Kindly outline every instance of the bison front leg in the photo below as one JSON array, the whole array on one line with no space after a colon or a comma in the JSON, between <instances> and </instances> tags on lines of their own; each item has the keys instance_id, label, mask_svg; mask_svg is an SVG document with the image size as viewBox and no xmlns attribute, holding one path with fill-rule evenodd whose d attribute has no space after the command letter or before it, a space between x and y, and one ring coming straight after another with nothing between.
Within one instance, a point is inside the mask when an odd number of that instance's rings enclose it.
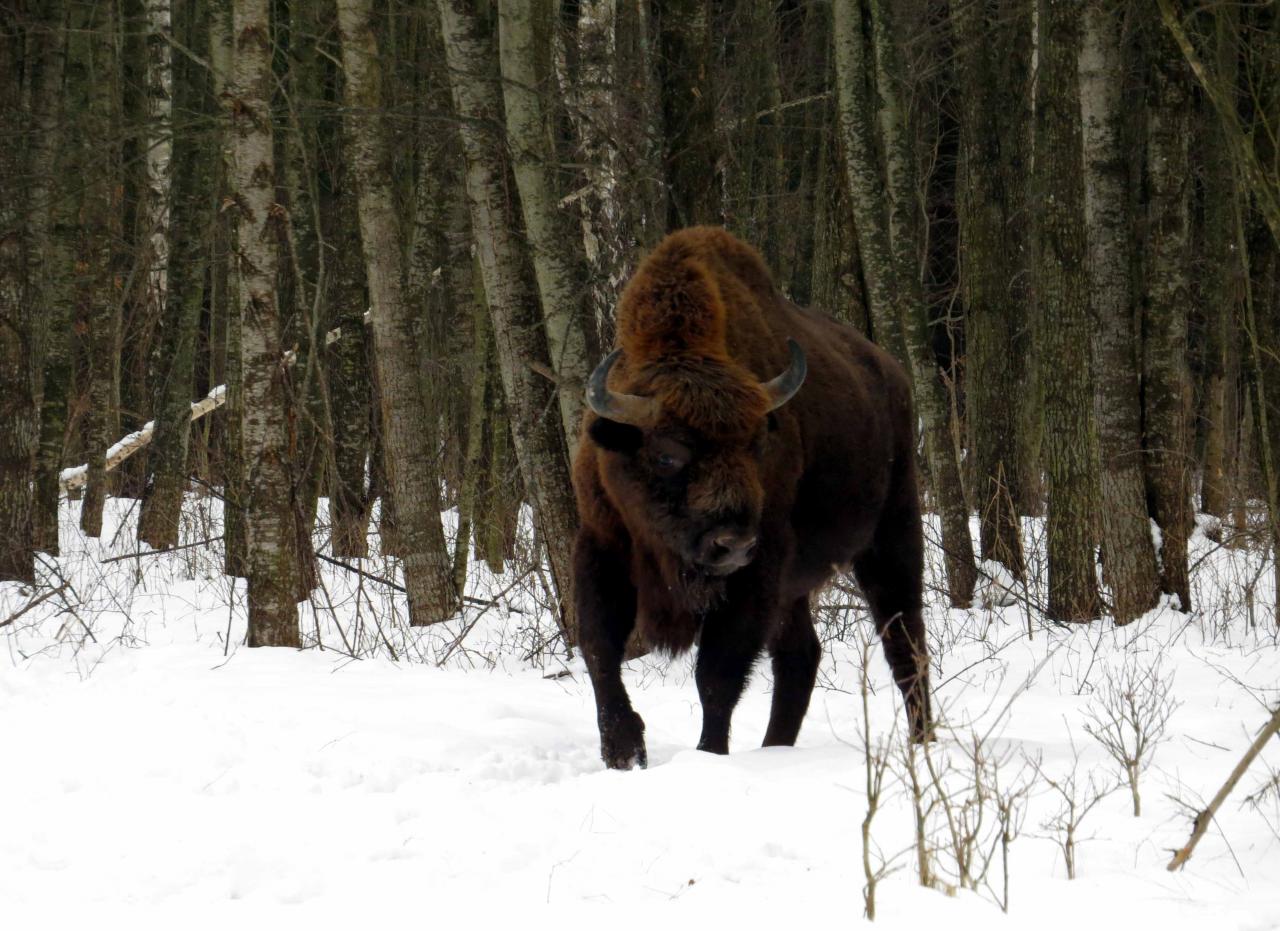
<instances>
[{"instance_id":1,"label":"bison front leg","mask_svg":"<svg viewBox=\"0 0 1280 931\"><path fill-rule=\"evenodd\" d=\"M703 622L695 673L703 714L703 726L697 749L719 754L728 754L731 719L753 665L762 649L769 618L761 615L758 601L734 604L737 599L731 599L729 603L711 612Z\"/></svg>"},{"instance_id":2,"label":"bison front leg","mask_svg":"<svg viewBox=\"0 0 1280 931\"><path fill-rule=\"evenodd\" d=\"M594 690L603 761L613 770L647 766L643 721L633 709L621 678L621 666L627 641L635 624L636 594L630 579L626 554L601 543L589 531L579 532L574 551L574 582L575 600L580 627L580 643Z\"/></svg>"}]
</instances>

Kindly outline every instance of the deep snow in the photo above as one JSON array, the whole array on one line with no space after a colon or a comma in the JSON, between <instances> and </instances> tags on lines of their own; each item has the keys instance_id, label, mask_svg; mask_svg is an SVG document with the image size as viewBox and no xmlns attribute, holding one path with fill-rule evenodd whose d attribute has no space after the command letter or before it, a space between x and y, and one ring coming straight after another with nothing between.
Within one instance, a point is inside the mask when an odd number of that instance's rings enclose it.
<instances>
[{"instance_id":1,"label":"deep snow","mask_svg":"<svg viewBox=\"0 0 1280 931\"><path fill-rule=\"evenodd\" d=\"M458 622L423 631L405 629L400 597L378 583L326 565L315 608L304 609L304 631L327 646L300 651L244 649L243 588L218 575L218 544L102 564L102 558L136 551L128 502L111 501L102 544L75 532L76 504L63 512L64 558L46 563L40 590L0 585L0 622L64 579L69 585L0 631L0 921L7 927L65 927L126 917L134 924L261 927L372 923L560 924L569 911L604 905L609 922L758 926L783 920L856 925L863 911L861 825L865 810L859 640L870 629L859 608L824 611L827 642L821 680L797 749L759 749L770 702L767 664L757 672L734 720L733 753L723 759L693 751L701 719L689 659L646 658L631 664L626 681L647 727L649 770L607 773L598 759L592 696L580 659L565 661L529 586L475 572L471 594L484 600L508 589L497 607L472 606ZM1161 609L1126 629L1048 627L1022 607L958 611L931 604L936 696L950 727L932 751L937 764L961 766L971 734L987 735L1004 779L1028 778L1040 763L1019 836L1011 846L1010 914L998 909L999 854L991 865L991 888L949 894L917 885L903 764L895 756L872 832L876 855L898 869L879 885L877 923L887 928L969 927L1272 929L1280 926L1280 791L1246 804L1280 768L1276 741L1245 778L1183 873L1167 873L1164 864L1190 832L1188 809L1214 793L1280 696L1280 651L1271 614L1270 572L1257 552L1221 549L1197 536L1194 615ZM1117 782L1121 772L1083 728L1108 673L1128 663L1168 679L1180 704L1142 782L1144 817L1133 818L1127 788L1110 794L1081 824L1077 879L1069 882L1050 821L1061 806L1044 779L1064 776L1079 755L1079 780ZM872 742L901 747L900 709L877 645L869 665ZM193 499L183 537L194 542L219 535L217 506ZM1253 584L1255 627L1249 627L1245 590ZM375 558L363 564L375 576L392 570ZM849 593L832 592L828 604L854 604ZM937 870L950 883L948 857L939 852Z\"/></svg>"}]
</instances>

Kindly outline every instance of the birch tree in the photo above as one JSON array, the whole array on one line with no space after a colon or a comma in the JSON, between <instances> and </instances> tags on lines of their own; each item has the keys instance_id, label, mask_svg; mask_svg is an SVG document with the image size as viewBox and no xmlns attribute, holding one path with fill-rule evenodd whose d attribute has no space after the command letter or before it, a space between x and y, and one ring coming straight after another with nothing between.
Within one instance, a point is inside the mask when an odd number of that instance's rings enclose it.
<instances>
[{"instance_id":1,"label":"birch tree","mask_svg":"<svg viewBox=\"0 0 1280 931\"><path fill-rule=\"evenodd\" d=\"M173 194L173 203L153 212L152 224L162 224L158 236L153 225L150 247L152 259L164 264L149 268L148 300L159 299L163 311L153 317L161 329L160 354L153 367L162 371L153 403L155 427L149 455L152 477L142 502L138 525L138 539L158 549L177 546L182 503L188 476L188 452L191 429L190 405L194 392L197 333L205 300L205 284L216 205L215 174L218 146L217 134L209 127L210 96L207 81L208 69L184 56L172 82L177 114L173 127L171 178L158 179L158 173L170 175L169 155L154 172L149 158L148 173L152 196ZM199 3L180 5L176 26L178 40L197 57L207 57L209 29L203 18ZM167 226L170 220L183 234L175 239L170 265ZM171 28L165 9L163 31ZM165 5L157 2L149 11L149 15ZM170 36L162 39L167 51Z\"/></svg>"},{"instance_id":2,"label":"birch tree","mask_svg":"<svg viewBox=\"0 0 1280 931\"><path fill-rule=\"evenodd\" d=\"M833 17L839 129L844 147L845 171L876 340L901 361L911 377L914 406L923 426L930 479L942 525L942 544L950 599L954 606L967 606L971 601L976 578L968 513L947 418L947 406L927 335L927 321L919 271L919 249L914 161L905 124L906 115L892 80L899 71L888 9L872 0L874 61L869 61L861 24L858 0L835 0ZM872 96L873 87L881 99L878 140ZM883 175L877 154L878 142L884 149Z\"/></svg>"},{"instance_id":3,"label":"birch tree","mask_svg":"<svg viewBox=\"0 0 1280 931\"><path fill-rule=\"evenodd\" d=\"M299 589L294 490L289 458L291 415L287 405L290 375L280 343L280 316L276 293L279 256L276 247L281 208L274 198L275 171L271 117L272 74L269 0L213 0L214 16L224 16L230 6L233 59L225 97L231 115L232 159L231 190L238 227L237 266L241 315L238 344L243 386L243 438L245 469L243 512L247 560L249 646L300 646L296 601Z\"/></svg>"},{"instance_id":4,"label":"birch tree","mask_svg":"<svg viewBox=\"0 0 1280 931\"><path fill-rule=\"evenodd\" d=\"M559 160L555 151L552 120L546 100L551 88L550 61L551 5L537 0L500 0L498 22L501 72L507 135L525 230L531 252L553 371L558 377L557 396L569 449L575 448L586 382L591 360L599 356L588 317L585 264L581 235L568 211L560 206L561 194L554 169Z\"/></svg>"},{"instance_id":5,"label":"birch tree","mask_svg":"<svg viewBox=\"0 0 1280 931\"><path fill-rule=\"evenodd\" d=\"M415 310L404 297L401 261L402 251L396 224L395 202L389 181L390 141L378 112L383 105L377 37L373 28L371 0L338 0L338 13L348 112L346 146L356 190L362 249L371 302L371 329L379 383L384 461L394 496L399 548L403 561L411 624L424 625L446 620L457 612L458 598L440 516L440 484L436 467L435 430L431 422L416 365ZM358 119L355 114L369 114L370 118Z\"/></svg>"},{"instance_id":6,"label":"birch tree","mask_svg":"<svg viewBox=\"0 0 1280 931\"><path fill-rule=\"evenodd\" d=\"M496 340L496 354L508 406L516 456L534 511L540 537L549 555L553 582L562 607L563 628L570 642L576 641L576 625L568 607L572 602L572 544L578 518L571 491L565 436L558 419L547 414L555 411L551 384L534 369L550 361L529 257L516 237L518 204L513 204L501 139L485 128L503 125L497 56L492 25L484 21L477 0L438 0L456 115L460 121L475 245Z\"/></svg>"}]
</instances>

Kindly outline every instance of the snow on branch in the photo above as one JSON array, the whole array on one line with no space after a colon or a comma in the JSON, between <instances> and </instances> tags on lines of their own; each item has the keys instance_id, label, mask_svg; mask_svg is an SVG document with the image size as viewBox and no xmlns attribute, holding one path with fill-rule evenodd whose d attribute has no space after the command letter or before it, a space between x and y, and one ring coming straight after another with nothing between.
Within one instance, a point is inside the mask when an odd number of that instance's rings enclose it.
<instances>
[{"instance_id":1,"label":"snow on branch","mask_svg":"<svg viewBox=\"0 0 1280 931\"><path fill-rule=\"evenodd\" d=\"M105 471L111 471L139 450L150 444L154 435L155 421L148 421L143 427L121 438L105 452ZM215 387L203 398L191 404L191 421L196 421L224 405L226 401L227 387L224 383ZM61 471L60 479L63 490L69 492L83 487L87 481L88 465L82 464ZM326 332L325 345L331 345L343 336L340 327ZM290 365L296 361L296 349L285 352L285 359ZM370 319L370 312L366 311L363 322L367 325Z\"/></svg>"}]
</instances>

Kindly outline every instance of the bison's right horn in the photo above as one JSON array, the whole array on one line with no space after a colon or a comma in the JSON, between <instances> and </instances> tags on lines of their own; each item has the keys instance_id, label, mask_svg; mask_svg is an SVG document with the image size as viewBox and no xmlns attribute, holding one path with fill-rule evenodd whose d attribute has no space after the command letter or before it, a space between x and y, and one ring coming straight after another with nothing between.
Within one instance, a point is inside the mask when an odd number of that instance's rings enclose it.
<instances>
[{"instance_id":1,"label":"bison's right horn","mask_svg":"<svg viewBox=\"0 0 1280 931\"><path fill-rule=\"evenodd\" d=\"M616 421L640 427L650 426L657 418L658 402L652 398L613 392L606 385L608 375L621 353L619 349L613 351L601 361L592 374L587 384L586 399L589 406L597 415Z\"/></svg>"},{"instance_id":2,"label":"bison's right horn","mask_svg":"<svg viewBox=\"0 0 1280 931\"><path fill-rule=\"evenodd\" d=\"M807 362L805 352L794 339L788 337L788 345L790 352L790 365L786 371L768 382L762 383L762 387L770 399L769 411L775 410L785 404L798 392L804 381L807 373Z\"/></svg>"}]
</instances>

